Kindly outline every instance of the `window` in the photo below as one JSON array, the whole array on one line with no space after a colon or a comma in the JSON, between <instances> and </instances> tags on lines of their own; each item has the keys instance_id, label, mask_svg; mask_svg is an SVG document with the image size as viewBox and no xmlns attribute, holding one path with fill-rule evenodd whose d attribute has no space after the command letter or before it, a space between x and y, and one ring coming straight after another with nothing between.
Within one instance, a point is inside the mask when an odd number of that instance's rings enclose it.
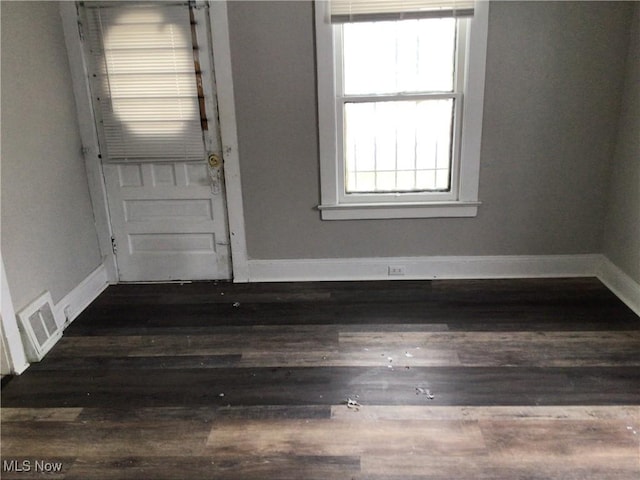
<instances>
[{"instance_id":1,"label":"window","mask_svg":"<svg viewBox=\"0 0 640 480\"><path fill-rule=\"evenodd\" d=\"M102 127L102 148L107 152L106 161L177 160L201 160L204 156L203 134L201 128L202 96L198 90L197 73L194 58L193 32L188 5L140 4L122 5L87 2L88 39L94 67L92 74L96 108Z\"/></svg>"},{"instance_id":2,"label":"window","mask_svg":"<svg viewBox=\"0 0 640 480\"><path fill-rule=\"evenodd\" d=\"M395 8L391 11L355 11L353 4L341 12L339 2L316 1L316 20L322 202L319 207L323 219L453 217L476 216L478 204L478 180L486 40L486 5L477 5L474 18L457 18L451 13L425 14L425 10L397 11L398 2L391 2ZM375 8L384 5L384 1L373 2ZM423 3L428 0L413 0L405 3ZM356 8L367 2L356 2Z\"/></svg>"}]
</instances>

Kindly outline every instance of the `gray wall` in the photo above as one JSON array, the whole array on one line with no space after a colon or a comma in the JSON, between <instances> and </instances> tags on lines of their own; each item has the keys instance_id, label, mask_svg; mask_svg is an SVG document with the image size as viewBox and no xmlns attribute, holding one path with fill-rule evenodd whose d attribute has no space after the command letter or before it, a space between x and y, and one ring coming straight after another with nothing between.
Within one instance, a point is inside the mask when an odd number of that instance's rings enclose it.
<instances>
[{"instance_id":1,"label":"gray wall","mask_svg":"<svg viewBox=\"0 0 640 480\"><path fill-rule=\"evenodd\" d=\"M640 282L638 134L638 17L640 6L629 3L499 2L491 5L480 192L483 204L476 219L321 221L315 207L319 202L319 175L312 7L309 2L231 2L229 10L248 247L251 259L404 256L604 253L621 268ZM82 158L69 72L57 4L52 2L2 2L2 146L1 205L2 253L16 309L20 309L47 288L57 302L101 263ZM629 25L635 8L635 37L630 37ZM627 57L629 38L635 39Z\"/></svg>"},{"instance_id":2,"label":"gray wall","mask_svg":"<svg viewBox=\"0 0 640 480\"><path fill-rule=\"evenodd\" d=\"M636 4L633 19L633 27L631 32L624 89L623 104L619 124L619 134L614 158L615 162L610 185L610 193L605 233L604 252L607 257L637 282L640 283L640 4Z\"/></svg>"},{"instance_id":3,"label":"gray wall","mask_svg":"<svg viewBox=\"0 0 640 480\"><path fill-rule=\"evenodd\" d=\"M101 263L81 149L69 68L57 2L1 2L2 85L1 98L2 112L1 247L14 307L17 312L45 290L50 290L55 303L68 293Z\"/></svg>"},{"instance_id":4,"label":"gray wall","mask_svg":"<svg viewBox=\"0 0 640 480\"><path fill-rule=\"evenodd\" d=\"M499 2L491 4L480 184L481 207L477 218L467 219L321 221L315 207L320 202L312 5L308 2L232 2L229 6L232 62L235 86L241 168L249 257L256 259L458 255L512 255L601 253L607 189L619 115L631 4L600 2Z\"/></svg>"}]
</instances>

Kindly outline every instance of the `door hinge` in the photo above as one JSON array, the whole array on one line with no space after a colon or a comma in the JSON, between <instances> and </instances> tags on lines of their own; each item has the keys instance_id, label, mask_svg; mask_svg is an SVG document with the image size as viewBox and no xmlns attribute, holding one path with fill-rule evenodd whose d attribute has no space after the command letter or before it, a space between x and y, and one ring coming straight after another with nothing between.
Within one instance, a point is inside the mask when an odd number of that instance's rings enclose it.
<instances>
[{"instance_id":1,"label":"door hinge","mask_svg":"<svg viewBox=\"0 0 640 480\"><path fill-rule=\"evenodd\" d=\"M117 246L116 242L115 237L112 236L111 239L112 250L114 255L117 253Z\"/></svg>"}]
</instances>

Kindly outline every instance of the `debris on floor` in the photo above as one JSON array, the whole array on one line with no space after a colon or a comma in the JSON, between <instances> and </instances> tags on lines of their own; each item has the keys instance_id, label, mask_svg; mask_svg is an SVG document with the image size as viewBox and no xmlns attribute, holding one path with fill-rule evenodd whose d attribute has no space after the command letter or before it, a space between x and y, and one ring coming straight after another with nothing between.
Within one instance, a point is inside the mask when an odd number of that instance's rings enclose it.
<instances>
[{"instance_id":1,"label":"debris on floor","mask_svg":"<svg viewBox=\"0 0 640 480\"><path fill-rule=\"evenodd\" d=\"M405 356L408 358L412 358L414 356L411 353L407 352L405 352Z\"/></svg>"},{"instance_id":2,"label":"debris on floor","mask_svg":"<svg viewBox=\"0 0 640 480\"><path fill-rule=\"evenodd\" d=\"M383 352L382 357L387 356L388 363L387 366L389 369L393 369L393 364L392 366L393 361L393 357L385 355Z\"/></svg>"},{"instance_id":3,"label":"debris on floor","mask_svg":"<svg viewBox=\"0 0 640 480\"><path fill-rule=\"evenodd\" d=\"M347 398L346 404L349 409L352 409L356 411L359 411L361 404L355 400L351 399L352 398Z\"/></svg>"},{"instance_id":4,"label":"debris on floor","mask_svg":"<svg viewBox=\"0 0 640 480\"><path fill-rule=\"evenodd\" d=\"M429 391L431 390L421 387L416 387L416 395L420 395L421 394L427 396L427 398L431 400L434 399L434 395Z\"/></svg>"},{"instance_id":5,"label":"debris on floor","mask_svg":"<svg viewBox=\"0 0 640 480\"><path fill-rule=\"evenodd\" d=\"M240 307L240 302L234 302L233 305L233 307Z\"/></svg>"}]
</instances>

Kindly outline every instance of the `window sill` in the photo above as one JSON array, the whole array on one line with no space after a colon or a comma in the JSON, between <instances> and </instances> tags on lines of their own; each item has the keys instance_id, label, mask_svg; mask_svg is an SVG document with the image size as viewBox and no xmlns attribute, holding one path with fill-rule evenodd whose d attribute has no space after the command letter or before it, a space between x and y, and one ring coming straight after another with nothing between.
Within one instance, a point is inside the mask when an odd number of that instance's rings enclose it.
<instances>
[{"instance_id":1,"label":"window sill","mask_svg":"<svg viewBox=\"0 0 640 480\"><path fill-rule=\"evenodd\" d=\"M423 202L401 203L357 203L330 205L320 205L316 207L320 210L322 220L380 219L409 218L439 218L472 217L477 216L477 212L480 202L464 201L452 201L450 202Z\"/></svg>"}]
</instances>

